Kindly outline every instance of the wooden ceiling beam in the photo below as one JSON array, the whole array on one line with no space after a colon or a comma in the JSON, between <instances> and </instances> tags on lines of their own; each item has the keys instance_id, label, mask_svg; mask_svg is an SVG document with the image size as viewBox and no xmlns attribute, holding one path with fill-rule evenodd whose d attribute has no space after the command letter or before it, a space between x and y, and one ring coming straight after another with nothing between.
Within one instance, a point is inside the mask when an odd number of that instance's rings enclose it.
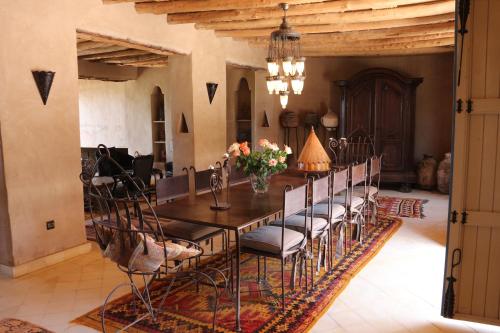
<instances>
[{"instance_id":1,"label":"wooden ceiling beam","mask_svg":"<svg viewBox=\"0 0 500 333\"><path fill-rule=\"evenodd\" d=\"M142 50L147 51L151 53L168 56L174 54L179 54L180 53L164 48L164 47L148 44L146 44L128 39L107 36L91 32L81 30L77 30L77 37L83 39L90 41L105 43L121 46L127 48Z\"/></svg>"},{"instance_id":2,"label":"wooden ceiling beam","mask_svg":"<svg viewBox=\"0 0 500 333\"><path fill-rule=\"evenodd\" d=\"M450 46L454 44L454 33L450 33L446 34L439 34L420 36L401 37L382 39L360 40L353 40L349 41L345 40L315 40L307 41L301 44L301 50L306 50L311 48L330 47L337 47L348 48L380 46L399 44L408 44L415 43L415 48L422 47L429 47L425 45L420 47L427 42L433 43L436 40L439 44L438 46L450 45ZM267 48L267 44L259 42L259 43L252 42L249 44L258 47Z\"/></svg>"},{"instance_id":3,"label":"wooden ceiling beam","mask_svg":"<svg viewBox=\"0 0 500 333\"><path fill-rule=\"evenodd\" d=\"M112 59L121 58L129 56L136 56L140 55L149 54L149 51L130 49L126 49L128 50L109 52L101 53L93 55L81 56L78 57L81 59L91 61L105 59Z\"/></svg>"},{"instance_id":4,"label":"wooden ceiling beam","mask_svg":"<svg viewBox=\"0 0 500 333\"><path fill-rule=\"evenodd\" d=\"M450 46L454 45L454 38L436 38L438 39L429 40L406 42L396 42L398 41L390 42L368 43L359 43L352 45L347 45L344 43L317 44L302 48L303 53L320 50L325 50L354 51L379 51L395 49L414 49L444 46Z\"/></svg>"},{"instance_id":5,"label":"wooden ceiling beam","mask_svg":"<svg viewBox=\"0 0 500 333\"><path fill-rule=\"evenodd\" d=\"M151 61L165 60L169 58L159 55L149 54L145 54L147 55L134 56L112 59L103 59L100 61L105 63L112 64L125 64L138 62Z\"/></svg>"},{"instance_id":6,"label":"wooden ceiling beam","mask_svg":"<svg viewBox=\"0 0 500 333\"><path fill-rule=\"evenodd\" d=\"M295 28L304 25L312 25L331 24L335 21L335 24L386 21L398 19L413 19L426 16L453 13L455 9L455 0L444 0L442 1L400 7L392 9L368 10L340 13L313 14L311 15L293 16L288 19L289 23ZM281 19L277 18L271 19L261 19L245 21L235 21L204 23L197 23L196 27L200 28L218 30L246 29L250 29L274 27L277 28L281 24Z\"/></svg>"},{"instance_id":7,"label":"wooden ceiling beam","mask_svg":"<svg viewBox=\"0 0 500 333\"><path fill-rule=\"evenodd\" d=\"M390 29L408 27L421 27L424 29L432 24L445 23L447 22L453 25L454 13L445 14L411 19L403 19L374 22L366 22L343 24L313 25L293 27L298 33L306 34L344 32L361 31L385 29ZM225 30L216 30L215 32L218 37L251 37L266 36L268 39L271 33L276 28L266 28L262 29L247 29Z\"/></svg>"},{"instance_id":8,"label":"wooden ceiling beam","mask_svg":"<svg viewBox=\"0 0 500 333\"><path fill-rule=\"evenodd\" d=\"M442 34L453 35L455 29L453 21L434 25L427 25L401 28L369 30L346 32L307 34L303 34L301 38L301 43L329 41L354 41L389 38L410 37L414 36L419 37L438 35ZM238 38L236 40L246 41L253 43L262 43L267 45L269 42L269 36L264 37Z\"/></svg>"},{"instance_id":9,"label":"wooden ceiling beam","mask_svg":"<svg viewBox=\"0 0 500 333\"><path fill-rule=\"evenodd\" d=\"M325 1L325 2L291 5L287 13L288 17L303 15L331 13L340 13L348 11L375 10L395 8L399 6L421 4L426 2L437 1L435 0L339 0L337 1ZM168 14L167 19L168 23L189 23L194 22L203 23L225 21L236 21L277 18L281 20L284 12L277 6L274 8L234 9L228 10L208 11Z\"/></svg>"},{"instance_id":10,"label":"wooden ceiling beam","mask_svg":"<svg viewBox=\"0 0 500 333\"><path fill-rule=\"evenodd\" d=\"M345 57L356 56L356 57L363 56L387 56L410 55L428 54L445 53L451 53L454 51L453 47L427 47L429 48L407 49L377 50L372 51L362 50L337 50L329 49L331 50L326 50L305 51L304 53L306 57L318 57L341 56ZM306 69L307 71L307 64Z\"/></svg>"},{"instance_id":11,"label":"wooden ceiling beam","mask_svg":"<svg viewBox=\"0 0 500 333\"><path fill-rule=\"evenodd\" d=\"M144 67L166 67L168 63L168 60L164 59L159 59L161 60L140 61L118 64L120 66L125 66Z\"/></svg>"},{"instance_id":12,"label":"wooden ceiling beam","mask_svg":"<svg viewBox=\"0 0 500 333\"><path fill-rule=\"evenodd\" d=\"M93 41L83 41L81 42L77 42L77 51L83 51L91 49L100 48L105 47L110 45L106 43L97 42Z\"/></svg>"},{"instance_id":13,"label":"wooden ceiling beam","mask_svg":"<svg viewBox=\"0 0 500 333\"><path fill-rule=\"evenodd\" d=\"M115 45L109 45L100 48L90 49L82 51L78 51L78 56L85 56L89 55L100 54L109 52L122 51L127 49L126 47Z\"/></svg>"},{"instance_id":14,"label":"wooden ceiling beam","mask_svg":"<svg viewBox=\"0 0 500 333\"><path fill-rule=\"evenodd\" d=\"M136 3L135 6L137 12L142 13L164 14L193 12L206 11L212 11L232 9L243 9L262 8L277 7L284 0L201 0L177 0L173 1L156 1ZM326 1L324 0L289 0L286 2L290 5L294 5L308 3L316 3Z\"/></svg>"}]
</instances>

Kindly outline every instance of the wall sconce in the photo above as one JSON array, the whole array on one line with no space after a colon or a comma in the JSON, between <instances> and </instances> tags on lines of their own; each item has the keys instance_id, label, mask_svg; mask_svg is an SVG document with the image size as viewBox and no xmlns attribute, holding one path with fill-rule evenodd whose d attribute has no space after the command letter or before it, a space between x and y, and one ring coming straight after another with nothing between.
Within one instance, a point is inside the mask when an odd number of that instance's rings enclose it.
<instances>
[{"instance_id":1,"label":"wall sconce","mask_svg":"<svg viewBox=\"0 0 500 333\"><path fill-rule=\"evenodd\" d=\"M206 83L209 100L210 104L212 104L213 99L215 95L218 85L217 83L212 83L208 82L210 83Z\"/></svg>"},{"instance_id":2,"label":"wall sconce","mask_svg":"<svg viewBox=\"0 0 500 333\"><path fill-rule=\"evenodd\" d=\"M32 71L32 73L42 100L43 104L46 105L55 74L55 72L49 71Z\"/></svg>"}]
</instances>

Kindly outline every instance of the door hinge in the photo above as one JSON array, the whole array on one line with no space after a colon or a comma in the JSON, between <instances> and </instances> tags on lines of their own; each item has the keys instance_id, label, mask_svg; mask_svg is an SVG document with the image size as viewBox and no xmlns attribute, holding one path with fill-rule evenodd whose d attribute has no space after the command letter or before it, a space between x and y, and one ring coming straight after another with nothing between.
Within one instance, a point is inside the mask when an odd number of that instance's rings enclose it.
<instances>
[{"instance_id":1,"label":"door hinge","mask_svg":"<svg viewBox=\"0 0 500 333\"><path fill-rule=\"evenodd\" d=\"M462 99L458 99L457 102L457 106L456 111L457 113L461 113L463 111L462 107L463 103Z\"/></svg>"},{"instance_id":2,"label":"door hinge","mask_svg":"<svg viewBox=\"0 0 500 333\"><path fill-rule=\"evenodd\" d=\"M458 213L455 209L451 214L451 221L453 224L457 223L457 219Z\"/></svg>"},{"instance_id":3,"label":"door hinge","mask_svg":"<svg viewBox=\"0 0 500 333\"><path fill-rule=\"evenodd\" d=\"M466 224L467 222L467 217L468 215L466 211L463 211L462 214L462 218L461 222L462 224Z\"/></svg>"},{"instance_id":4,"label":"door hinge","mask_svg":"<svg viewBox=\"0 0 500 333\"><path fill-rule=\"evenodd\" d=\"M471 113L473 111L472 109L472 105L473 103L471 99L468 99L467 102L467 107L466 111L467 113Z\"/></svg>"}]
</instances>

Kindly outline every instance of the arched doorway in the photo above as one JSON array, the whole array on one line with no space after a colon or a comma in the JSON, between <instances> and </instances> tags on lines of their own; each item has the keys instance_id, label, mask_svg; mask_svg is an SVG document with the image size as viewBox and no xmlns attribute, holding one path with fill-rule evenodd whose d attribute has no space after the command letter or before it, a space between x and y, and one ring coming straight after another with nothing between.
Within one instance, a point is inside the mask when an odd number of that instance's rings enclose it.
<instances>
[{"instance_id":1,"label":"arched doorway","mask_svg":"<svg viewBox=\"0 0 500 333\"><path fill-rule=\"evenodd\" d=\"M166 138L165 123L166 125L165 110L164 95L160 87L155 86L151 95L151 108L152 130L152 139L153 153L156 166L166 170L166 166L165 164L167 160L166 151Z\"/></svg>"},{"instance_id":2,"label":"arched doorway","mask_svg":"<svg viewBox=\"0 0 500 333\"><path fill-rule=\"evenodd\" d=\"M238 89L236 95L237 100L236 121L236 139L238 142L242 142L246 141L250 143L252 142L252 124L251 101L251 92L247 80L244 78L242 78L239 83Z\"/></svg>"}]
</instances>

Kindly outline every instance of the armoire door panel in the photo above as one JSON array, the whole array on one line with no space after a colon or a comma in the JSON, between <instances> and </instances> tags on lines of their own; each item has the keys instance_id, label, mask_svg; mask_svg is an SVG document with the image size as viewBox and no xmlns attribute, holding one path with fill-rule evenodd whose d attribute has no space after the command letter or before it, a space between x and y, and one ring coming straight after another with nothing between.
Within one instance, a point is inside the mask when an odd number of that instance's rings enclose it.
<instances>
[{"instance_id":1,"label":"armoire door panel","mask_svg":"<svg viewBox=\"0 0 500 333\"><path fill-rule=\"evenodd\" d=\"M404 159L402 146L401 142L394 142L386 141L381 144L381 154L384 156L382 160L382 169L385 171L397 171L404 170L403 165L403 159Z\"/></svg>"},{"instance_id":2,"label":"armoire door panel","mask_svg":"<svg viewBox=\"0 0 500 333\"><path fill-rule=\"evenodd\" d=\"M345 124L347 136L356 131L362 130L373 142L376 154L383 154L382 176L381 182L398 182L406 184L414 182L413 139L414 126L415 96L416 87L423 81L419 78L408 78L390 69L378 68L363 70L357 74L350 80L343 80L337 82L343 93L342 100L347 102L345 107L341 102L341 112L345 111L347 121L341 123L341 128Z\"/></svg>"},{"instance_id":3,"label":"armoire door panel","mask_svg":"<svg viewBox=\"0 0 500 333\"><path fill-rule=\"evenodd\" d=\"M356 130L360 130L372 134L374 125L373 120L374 110L374 87L373 82L369 81L361 85L355 89L349 99L348 126L348 132Z\"/></svg>"}]
</instances>

